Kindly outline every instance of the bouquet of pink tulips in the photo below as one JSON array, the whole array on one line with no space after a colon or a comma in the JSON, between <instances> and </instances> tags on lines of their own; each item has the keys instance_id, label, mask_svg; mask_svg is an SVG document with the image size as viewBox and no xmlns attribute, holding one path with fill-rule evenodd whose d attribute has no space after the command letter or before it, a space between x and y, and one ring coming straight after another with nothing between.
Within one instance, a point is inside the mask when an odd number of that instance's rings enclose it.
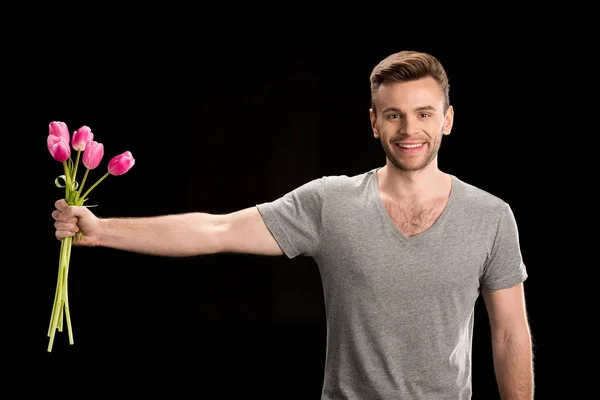
<instances>
[{"instance_id":1,"label":"bouquet of pink tulips","mask_svg":"<svg viewBox=\"0 0 600 400\"><path fill-rule=\"evenodd\" d=\"M135 162L130 151L127 151L112 158L108 164L108 171L84 192L85 185L89 171L98 167L104 155L104 145L93 140L94 135L88 126L83 126L73 133L72 140L66 123L58 121L54 121L49 124L49 134L47 140L48 149L53 158L63 164L64 174L59 176L55 181L56 187L65 188L65 199L69 205L84 206L90 192L109 175L121 175L129 171ZM63 321L66 319L70 345L74 344L69 307L67 282L72 243L73 238L69 237L61 240L59 263L59 269L55 297L48 332L49 341L48 352L52 352L55 331L63 332ZM76 178L80 157L86 169L80 185ZM71 148L77 152L75 162L71 156ZM80 238L82 233L78 232Z\"/></svg>"}]
</instances>

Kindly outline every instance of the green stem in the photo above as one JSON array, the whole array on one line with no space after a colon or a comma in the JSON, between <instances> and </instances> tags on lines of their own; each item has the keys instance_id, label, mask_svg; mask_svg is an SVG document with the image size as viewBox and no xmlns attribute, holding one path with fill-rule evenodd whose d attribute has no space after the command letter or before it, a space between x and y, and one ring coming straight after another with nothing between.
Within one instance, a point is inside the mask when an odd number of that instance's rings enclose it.
<instances>
[{"instance_id":1,"label":"green stem","mask_svg":"<svg viewBox=\"0 0 600 400\"><path fill-rule=\"evenodd\" d=\"M48 337L50 337L52 330L55 313L59 299L58 300L59 287L60 283L58 279L57 278L57 283L55 291L55 297L54 299L52 311L51 318L48 330ZM65 241L61 239L61 244L59 260L59 275L60 273L60 268L62 264L62 259L63 249Z\"/></svg>"},{"instance_id":2,"label":"green stem","mask_svg":"<svg viewBox=\"0 0 600 400\"><path fill-rule=\"evenodd\" d=\"M89 171L89 169L86 169L86 171L83 177L82 182L80 186L75 200L76 204L79 201L80 195L86 181Z\"/></svg>"},{"instance_id":3,"label":"green stem","mask_svg":"<svg viewBox=\"0 0 600 400\"><path fill-rule=\"evenodd\" d=\"M80 197L84 200L91 191L102 181L108 176L110 175L110 172L106 172L102 177L98 179L98 181L91 186L84 194L84 195Z\"/></svg>"},{"instance_id":4,"label":"green stem","mask_svg":"<svg viewBox=\"0 0 600 400\"><path fill-rule=\"evenodd\" d=\"M61 245L58 279L57 291L52 314L50 332L50 338L48 348L48 352L52 351L53 344L56 330L57 330L58 324L59 319L63 303L63 293L64 283L63 278L64 276L63 271L64 267L66 243L66 239L63 239Z\"/></svg>"},{"instance_id":5,"label":"green stem","mask_svg":"<svg viewBox=\"0 0 600 400\"><path fill-rule=\"evenodd\" d=\"M76 161L75 162L73 175L72 178L74 182L76 179L76 178L78 167L79 162L80 158L81 150L78 150L77 153Z\"/></svg>"},{"instance_id":6,"label":"green stem","mask_svg":"<svg viewBox=\"0 0 600 400\"><path fill-rule=\"evenodd\" d=\"M72 246L72 237L66 238L66 244L67 248L65 253L64 274L64 286L63 290L64 294L64 309L65 315L67 322L67 326L70 344L73 345L74 343L70 314L68 296L68 276L70 263L70 259Z\"/></svg>"},{"instance_id":7,"label":"green stem","mask_svg":"<svg viewBox=\"0 0 600 400\"><path fill-rule=\"evenodd\" d=\"M48 348L48 352L52 351L53 344L56 331L62 332L64 318L66 318L67 327L69 335L69 340L70 344L74 344L68 299L68 274L72 244L72 238L68 237L61 240L61 246L59 264L59 270L55 297L48 335L50 338Z\"/></svg>"},{"instance_id":8,"label":"green stem","mask_svg":"<svg viewBox=\"0 0 600 400\"><path fill-rule=\"evenodd\" d=\"M61 278L62 288L62 293L59 306L59 317L57 327L58 332L63 332L64 314L65 297L67 293L66 288L67 288L66 277L65 269L68 264L68 256L67 256L69 248L68 238L65 238L65 245L62 250L61 271L60 271L62 279Z\"/></svg>"},{"instance_id":9,"label":"green stem","mask_svg":"<svg viewBox=\"0 0 600 400\"><path fill-rule=\"evenodd\" d=\"M65 199L69 200L72 187L71 178L71 172L69 167L66 161L63 163L65 174Z\"/></svg>"},{"instance_id":10,"label":"green stem","mask_svg":"<svg viewBox=\"0 0 600 400\"><path fill-rule=\"evenodd\" d=\"M63 332L64 312L64 286L63 288L63 293L59 307L58 315L59 315L58 321L57 328L56 328L58 332ZM62 273L64 277L64 269L64 267ZM63 286L64 284L64 278L63 279Z\"/></svg>"},{"instance_id":11,"label":"green stem","mask_svg":"<svg viewBox=\"0 0 600 400\"><path fill-rule=\"evenodd\" d=\"M71 181L71 176L70 169L66 160L63 164L65 175L65 180L67 190L69 186L69 184Z\"/></svg>"}]
</instances>

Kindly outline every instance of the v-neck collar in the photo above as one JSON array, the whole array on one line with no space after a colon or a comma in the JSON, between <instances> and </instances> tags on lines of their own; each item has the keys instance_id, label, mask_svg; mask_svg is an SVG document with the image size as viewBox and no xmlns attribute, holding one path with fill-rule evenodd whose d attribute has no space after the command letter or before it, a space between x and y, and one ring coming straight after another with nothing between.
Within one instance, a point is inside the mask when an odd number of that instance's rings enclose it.
<instances>
[{"instance_id":1,"label":"v-neck collar","mask_svg":"<svg viewBox=\"0 0 600 400\"><path fill-rule=\"evenodd\" d=\"M449 212L457 195L457 186L458 181L455 175L450 174L451 178L451 189L449 197L440 215L432 225L424 231L416 235L409 237L402 232L396 225L386 208L381 196L379 189L377 171L382 167L378 167L371 170L372 177L371 180L371 186L376 200L377 207L382 216L386 221L388 225L394 233L397 238L404 242L416 242L425 239L436 232Z\"/></svg>"}]
</instances>

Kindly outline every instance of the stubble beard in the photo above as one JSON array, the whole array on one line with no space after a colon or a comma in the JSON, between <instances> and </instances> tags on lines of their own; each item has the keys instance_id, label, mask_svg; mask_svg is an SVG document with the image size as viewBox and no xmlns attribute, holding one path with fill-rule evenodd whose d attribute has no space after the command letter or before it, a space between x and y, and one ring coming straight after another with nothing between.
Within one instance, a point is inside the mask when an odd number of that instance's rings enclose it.
<instances>
[{"instance_id":1,"label":"stubble beard","mask_svg":"<svg viewBox=\"0 0 600 400\"><path fill-rule=\"evenodd\" d=\"M428 154L425 157L421 163L415 165L403 163L396 157L392 148L390 147L395 145L384 141L382 136L380 136L380 142L388 160L391 162L394 167L401 171L408 172L412 172L421 170L427 167L436 157L439 151L441 144L441 131L440 135L438 140L433 143L434 147L430 149Z\"/></svg>"}]
</instances>

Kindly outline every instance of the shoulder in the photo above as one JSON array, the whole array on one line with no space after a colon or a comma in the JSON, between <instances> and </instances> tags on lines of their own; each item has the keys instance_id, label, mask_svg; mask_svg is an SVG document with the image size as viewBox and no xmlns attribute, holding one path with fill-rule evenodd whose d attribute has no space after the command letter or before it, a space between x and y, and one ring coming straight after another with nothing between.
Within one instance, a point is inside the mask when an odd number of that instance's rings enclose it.
<instances>
[{"instance_id":1,"label":"shoulder","mask_svg":"<svg viewBox=\"0 0 600 400\"><path fill-rule=\"evenodd\" d=\"M493 193L471 183L464 181L456 176L452 176L454 184L453 190L457 190L458 194L457 198L463 208L463 209L480 214L484 214L496 216L502 216L509 212L510 212L510 206L504 199Z\"/></svg>"},{"instance_id":2,"label":"shoulder","mask_svg":"<svg viewBox=\"0 0 600 400\"><path fill-rule=\"evenodd\" d=\"M328 191L336 192L337 191L348 191L359 190L367 187L371 184L374 177L375 169L373 169L368 171L352 175L327 175L320 178L321 182Z\"/></svg>"},{"instance_id":3,"label":"shoulder","mask_svg":"<svg viewBox=\"0 0 600 400\"><path fill-rule=\"evenodd\" d=\"M324 175L310 180L292 190L284 195L281 199L285 201L291 199L305 202L309 200L322 203L326 202L331 205L338 205L344 203L352 202L369 194L372 189L373 182L372 182L374 171L369 171L358 174L352 175Z\"/></svg>"}]
</instances>

